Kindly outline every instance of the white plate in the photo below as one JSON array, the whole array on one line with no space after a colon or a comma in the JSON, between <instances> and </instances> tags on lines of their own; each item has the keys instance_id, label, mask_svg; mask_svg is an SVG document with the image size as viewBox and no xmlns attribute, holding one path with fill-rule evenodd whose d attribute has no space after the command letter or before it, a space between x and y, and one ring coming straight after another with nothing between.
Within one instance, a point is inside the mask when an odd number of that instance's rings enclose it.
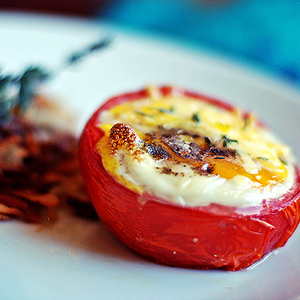
<instances>
[{"instance_id":1,"label":"white plate","mask_svg":"<svg viewBox=\"0 0 300 300\"><path fill-rule=\"evenodd\" d=\"M16 72L33 63L40 63L50 68L56 68L66 55L102 37L113 34L114 40L111 47L90 57L75 67L66 71L49 85L50 92L64 100L78 115L77 129L78 133L88 117L101 102L118 93L137 89L149 84L173 84L221 98L244 108L254 110L295 148L296 155L300 158L300 98L298 92L276 80L271 79L219 57L210 55L204 51L185 47L177 43L152 37L145 37L101 23L93 23L82 20L2 13L0 17L0 65L4 71ZM14 221L0 223L0 298L5 300L92 299L173 299L268 299L277 300L300 299L300 227L284 247L250 270L234 272L190 270L158 265L139 256L124 246L106 230L100 222L88 222L65 214L54 227L47 228Z\"/></svg>"}]
</instances>

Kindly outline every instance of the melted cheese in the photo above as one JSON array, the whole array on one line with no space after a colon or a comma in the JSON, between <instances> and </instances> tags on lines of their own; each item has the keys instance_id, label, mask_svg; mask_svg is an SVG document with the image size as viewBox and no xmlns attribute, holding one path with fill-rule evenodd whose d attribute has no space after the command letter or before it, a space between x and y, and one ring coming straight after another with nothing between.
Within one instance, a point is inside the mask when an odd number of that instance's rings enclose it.
<instances>
[{"instance_id":1,"label":"melted cheese","mask_svg":"<svg viewBox=\"0 0 300 300\"><path fill-rule=\"evenodd\" d=\"M128 187L141 193L145 191L156 194L172 202L190 206L207 205L212 202L226 205L247 207L260 205L264 199L279 197L292 187L294 180L294 173L293 160L289 147L285 145L268 130L260 125L253 115L244 115L238 110L226 110L218 106L174 93L167 96L160 95L157 89L151 89L147 98L124 103L102 113L100 119L101 127L106 134L98 144L98 148L102 155L103 163L106 169L116 178ZM118 136L113 140L114 150L109 137L114 124L123 124L118 127L128 134L121 143L122 137ZM159 149L160 156L155 155Z\"/></svg>"}]
</instances>

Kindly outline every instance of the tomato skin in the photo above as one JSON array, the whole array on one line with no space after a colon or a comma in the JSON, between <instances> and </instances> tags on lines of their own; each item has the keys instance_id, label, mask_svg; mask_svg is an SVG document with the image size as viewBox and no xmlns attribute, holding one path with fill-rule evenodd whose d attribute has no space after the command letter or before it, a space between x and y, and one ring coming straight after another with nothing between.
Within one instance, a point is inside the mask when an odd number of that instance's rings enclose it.
<instances>
[{"instance_id":1,"label":"tomato skin","mask_svg":"<svg viewBox=\"0 0 300 300\"><path fill-rule=\"evenodd\" d=\"M212 268L221 268L233 271L248 267L271 251L284 245L298 226L300 215L300 171L296 168L296 182L293 188L286 194L278 199L271 200L263 204L263 207L254 213L248 210L240 211L236 208L213 204L201 207L185 207L166 202L156 196L145 193L140 195L116 181L105 169L102 164L101 155L95 148L96 143L103 137L104 133L97 125L100 113L122 102L140 99L147 96L147 90L142 90L137 92L123 95L111 99L98 109L88 122L80 138L80 156L81 168L88 192L99 216L104 225L118 238L133 250L154 261L173 266L205 269ZM228 110L233 110L231 106L223 102L206 97L205 99ZM181 91L183 93L197 99L203 96L191 92ZM173 90L169 87L162 87L161 92L167 94Z\"/></svg>"}]
</instances>

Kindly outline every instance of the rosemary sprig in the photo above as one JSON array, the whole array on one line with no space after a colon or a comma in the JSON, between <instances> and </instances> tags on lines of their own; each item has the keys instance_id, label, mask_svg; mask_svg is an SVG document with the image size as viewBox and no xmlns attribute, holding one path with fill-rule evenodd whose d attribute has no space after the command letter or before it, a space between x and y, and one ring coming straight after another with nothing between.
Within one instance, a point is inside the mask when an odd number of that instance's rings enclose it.
<instances>
[{"instance_id":1,"label":"rosemary sprig","mask_svg":"<svg viewBox=\"0 0 300 300\"><path fill-rule=\"evenodd\" d=\"M28 67L30 68L26 69L22 76L20 77L19 81L20 85L19 94L17 105L21 110L21 111L25 111L29 106L36 93L37 87L42 83L50 78L51 76L50 72L40 67Z\"/></svg>"},{"instance_id":2,"label":"rosemary sprig","mask_svg":"<svg viewBox=\"0 0 300 300\"><path fill-rule=\"evenodd\" d=\"M11 74L7 75L0 73L0 124L5 121L9 120L14 115L23 113L29 106L37 93L38 88L41 84L57 75L57 70L53 70L51 71L39 66L31 66L26 68L24 72L16 76ZM66 64L63 69L64 70L68 67L77 63L89 55L99 50L104 48L110 44L110 40L106 38L92 44L80 51L78 51L69 56L65 60Z\"/></svg>"},{"instance_id":3,"label":"rosemary sprig","mask_svg":"<svg viewBox=\"0 0 300 300\"><path fill-rule=\"evenodd\" d=\"M101 39L101 40L94 43L79 51L75 52L68 57L66 58L67 65L73 65L73 64L78 62L87 56L94 52L104 48L108 46L110 43L111 42L110 39L106 38L107 39Z\"/></svg>"},{"instance_id":4,"label":"rosemary sprig","mask_svg":"<svg viewBox=\"0 0 300 300\"><path fill-rule=\"evenodd\" d=\"M0 75L0 123L10 118L15 113L21 113L25 111L29 106L36 93L37 86L46 80L50 77L50 73L44 69L40 67L30 67L25 70L23 74L18 76L8 75Z\"/></svg>"}]
</instances>

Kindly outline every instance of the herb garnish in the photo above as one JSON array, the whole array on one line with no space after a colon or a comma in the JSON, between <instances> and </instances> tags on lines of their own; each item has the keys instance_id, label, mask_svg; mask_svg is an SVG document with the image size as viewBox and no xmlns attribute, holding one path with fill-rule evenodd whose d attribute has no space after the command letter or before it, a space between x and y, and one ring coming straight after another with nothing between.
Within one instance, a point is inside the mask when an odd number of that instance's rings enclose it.
<instances>
[{"instance_id":1,"label":"herb garnish","mask_svg":"<svg viewBox=\"0 0 300 300\"><path fill-rule=\"evenodd\" d=\"M249 123L249 115L245 115L247 116L244 116L244 123L243 130L244 130L248 127Z\"/></svg>"},{"instance_id":2,"label":"herb garnish","mask_svg":"<svg viewBox=\"0 0 300 300\"><path fill-rule=\"evenodd\" d=\"M12 114L21 113L25 111L29 106L36 93L37 86L51 77L50 72L40 67L30 67L25 70L23 74L19 76L7 75L6 76L0 75L0 123L10 118Z\"/></svg>"},{"instance_id":3,"label":"herb garnish","mask_svg":"<svg viewBox=\"0 0 300 300\"><path fill-rule=\"evenodd\" d=\"M163 113L167 113L168 114L174 112L175 109L174 106L172 106L168 109L162 108L154 108L152 109L156 109L160 112Z\"/></svg>"},{"instance_id":4,"label":"herb garnish","mask_svg":"<svg viewBox=\"0 0 300 300\"><path fill-rule=\"evenodd\" d=\"M153 107L149 108L152 110L156 110L162 113L166 113L167 114L172 113L175 109L172 105L169 109L161 108L157 108ZM149 117L152 118L153 116L149 114L145 113L141 111L135 111L135 113L145 117Z\"/></svg>"},{"instance_id":5,"label":"herb garnish","mask_svg":"<svg viewBox=\"0 0 300 300\"><path fill-rule=\"evenodd\" d=\"M24 72L19 75L8 75L0 74L0 123L10 119L14 115L22 113L28 108L37 93L37 89L39 85L57 75L57 71L50 71L38 66L31 66L26 68ZM66 64L65 68L77 63L85 57L92 53L105 47L110 43L110 40L106 38L96 42L82 50L75 53L65 59Z\"/></svg>"},{"instance_id":6,"label":"herb garnish","mask_svg":"<svg viewBox=\"0 0 300 300\"><path fill-rule=\"evenodd\" d=\"M287 163L283 158L279 157L279 160L285 165L287 165Z\"/></svg>"},{"instance_id":7,"label":"herb garnish","mask_svg":"<svg viewBox=\"0 0 300 300\"><path fill-rule=\"evenodd\" d=\"M140 111L135 111L136 114L146 117L153 117L151 116L150 115Z\"/></svg>"},{"instance_id":8,"label":"herb garnish","mask_svg":"<svg viewBox=\"0 0 300 300\"><path fill-rule=\"evenodd\" d=\"M105 47L109 45L110 41L107 37L106 39L102 39L99 41L90 45L84 49L80 51L74 53L66 59L67 64L71 65L78 62L79 61L88 55Z\"/></svg>"},{"instance_id":9,"label":"herb garnish","mask_svg":"<svg viewBox=\"0 0 300 300\"><path fill-rule=\"evenodd\" d=\"M192 118L193 121L197 123L200 123L200 119L198 113L193 113Z\"/></svg>"},{"instance_id":10,"label":"herb garnish","mask_svg":"<svg viewBox=\"0 0 300 300\"><path fill-rule=\"evenodd\" d=\"M223 147L227 147L228 143L237 143L238 145L238 140L234 139L231 139L224 135L222 135L223 143Z\"/></svg>"},{"instance_id":11,"label":"herb garnish","mask_svg":"<svg viewBox=\"0 0 300 300\"><path fill-rule=\"evenodd\" d=\"M256 159L262 160L269 161L269 159L264 157L256 157Z\"/></svg>"},{"instance_id":12,"label":"herb garnish","mask_svg":"<svg viewBox=\"0 0 300 300\"><path fill-rule=\"evenodd\" d=\"M210 148L212 144L210 140L206 135L205 138L204 138L206 143Z\"/></svg>"}]
</instances>

